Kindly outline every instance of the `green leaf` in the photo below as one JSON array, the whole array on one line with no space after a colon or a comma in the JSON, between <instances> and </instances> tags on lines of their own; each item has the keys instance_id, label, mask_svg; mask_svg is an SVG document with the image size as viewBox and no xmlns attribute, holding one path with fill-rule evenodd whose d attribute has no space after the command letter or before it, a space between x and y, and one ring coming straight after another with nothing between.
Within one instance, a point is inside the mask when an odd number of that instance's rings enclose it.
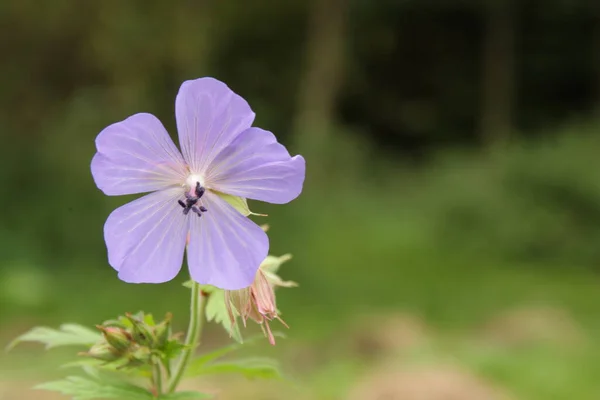
<instances>
[{"instance_id":1,"label":"green leaf","mask_svg":"<svg viewBox=\"0 0 600 400\"><path fill-rule=\"evenodd\" d=\"M109 399L117 399L140 400L154 399L154 396L148 391L140 387L124 382L104 382L86 377L74 376L70 376L62 380L49 382L36 386L35 389L54 391L59 392L68 396L72 396L72 400Z\"/></svg>"},{"instance_id":2,"label":"green leaf","mask_svg":"<svg viewBox=\"0 0 600 400\"><path fill-rule=\"evenodd\" d=\"M154 327L156 324L152 314L145 314L147 315L143 315L143 317L142 321L147 325L151 327Z\"/></svg>"},{"instance_id":3,"label":"green leaf","mask_svg":"<svg viewBox=\"0 0 600 400\"><path fill-rule=\"evenodd\" d=\"M214 396L210 394L203 393L194 391L186 391L182 392L175 393L162 395L158 398L161 400L191 400L204 399L213 398Z\"/></svg>"},{"instance_id":4,"label":"green leaf","mask_svg":"<svg viewBox=\"0 0 600 400\"><path fill-rule=\"evenodd\" d=\"M195 375L218 374L223 374L234 373L241 374L247 378L253 378L274 379L281 378L282 374L281 374L278 362L274 360L265 358L249 358L243 359L205 364L195 370Z\"/></svg>"},{"instance_id":5,"label":"green leaf","mask_svg":"<svg viewBox=\"0 0 600 400\"><path fill-rule=\"evenodd\" d=\"M8 346L7 350L11 349L18 344L24 342L38 342L44 344L47 349L62 346L90 346L101 339L101 334L96 331L80 325L74 324L62 324L58 330L46 327L36 327L14 339Z\"/></svg>"},{"instance_id":6,"label":"green leaf","mask_svg":"<svg viewBox=\"0 0 600 400\"><path fill-rule=\"evenodd\" d=\"M292 258L292 254L285 254L279 257L271 255L268 255L265 259L261 264L261 269L265 272L276 274L282 264L288 261Z\"/></svg>"},{"instance_id":7,"label":"green leaf","mask_svg":"<svg viewBox=\"0 0 600 400\"><path fill-rule=\"evenodd\" d=\"M209 285L200 285L201 290L209 294L206 309L206 317L209 322L213 321L216 323L221 324L234 340L241 342L243 340L238 325L232 326L225 304L224 293L222 289ZM193 283L190 279L182 285L191 289Z\"/></svg>"},{"instance_id":8,"label":"green leaf","mask_svg":"<svg viewBox=\"0 0 600 400\"><path fill-rule=\"evenodd\" d=\"M266 216L266 214L261 214L253 213L249 208L246 198L231 195L219 192L216 192L216 194L227 202L240 213L245 216L253 215L262 216Z\"/></svg>"},{"instance_id":9,"label":"green leaf","mask_svg":"<svg viewBox=\"0 0 600 400\"><path fill-rule=\"evenodd\" d=\"M81 368L88 372L90 370L98 371L99 370L110 373L115 373L122 376L139 377L147 377L151 376L151 370L145 366L132 367L128 366L129 360L125 359L108 363L104 361L91 358L80 358L80 359L60 365L60 368L68 369L73 368ZM89 374L93 377L97 377L97 374Z\"/></svg>"},{"instance_id":10,"label":"green leaf","mask_svg":"<svg viewBox=\"0 0 600 400\"><path fill-rule=\"evenodd\" d=\"M103 322L102 326L110 326L119 327L125 329L131 329L133 326L132 322L124 316L120 316L116 319L108 320Z\"/></svg>"},{"instance_id":11,"label":"green leaf","mask_svg":"<svg viewBox=\"0 0 600 400\"><path fill-rule=\"evenodd\" d=\"M215 289L208 298L208 302L206 308L206 316L208 321L213 321L222 325L232 338L238 342L243 342L239 326L236 324L232 326L225 303L224 291L220 289Z\"/></svg>"},{"instance_id":12,"label":"green leaf","mask_svg":"<svg viewBox=\"0 0 600 400\"><path fill-rule=\"evenodd\" d=\"M200 290L206 293L212 293L216 291L223 290L214 286L206 284L199 284L199 286Z\"/></svg>"},{"instance_id":13,"label":"green leaf","mask_svg":"<svg viewBox=\"0 0 600 400\"><path fill-rule=\"evenodd\" d=\"M252 214L248 206L246 199L241 197L231 195L219 192L218 195L236 209L240 213L245 216Z\"/></svg>"},{"instance_id":14,"label":"green leaf","mask_svg":"<svg viewBox=\"0 0 600 400\"><path fill-rule=\"evenodd\" d=\"M202 291L207 293L211 293L215 291L222 290L214 286L206 284L199 284L199 287ZM194 282L191 280L187 280L181 285L187 288L192 288Z\"/></svg>"},{"instance_id":15,"label":"green leaf","mask_svg":"<svg viewBox=\"0 0 600 400\"><path fill-rule=\"evenodd\" d=\"M260 334L261 335L256 335L249 338L245 339L244 343L236 343L220 348L209 353L204 354L192 360L189 365L187 372L190 376L194 376L194 371L203 368L205 364L209 363L225 356L235 351L240 349L245 345L251 344L261 340L265 340L264 335ZM286 338L283 333L276 331L272 333L275 337Z\"/></svg>"},{"instance_id":16,"label":"green leaf","mask_svg":"<svg viewBox=\"0 0 600 400\"><path fill-rule=\"evenodd\" d=\"M166 342L162 351L163 356L168 360L176 358L186 346L177 340L171 339Z\"/></svg>"}]
</instances>

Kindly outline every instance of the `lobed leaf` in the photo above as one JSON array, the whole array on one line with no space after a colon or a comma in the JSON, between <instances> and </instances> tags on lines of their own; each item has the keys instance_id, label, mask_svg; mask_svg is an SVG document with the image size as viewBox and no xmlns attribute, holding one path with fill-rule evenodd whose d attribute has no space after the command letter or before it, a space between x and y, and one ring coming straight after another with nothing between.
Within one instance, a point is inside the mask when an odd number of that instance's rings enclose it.
<instances>
[{"instance_id":1,"label":"lobed leaf","mask_svg":"<svg viewBox=\"0 0 600 400\"><path fill-rule=\"evenodd\" d=\"M210 394L203 393L194 391L185 391L181 392L161 395L158 399L161 400L191 400L204 399L213 398L214 396Z\"/></svg>"},{"instance_id":2,"label":"lobed leaf","mask_svg":"<svg viewBox=\"0 0 600 400\"><path fill-rule=\"evenodd\" d=\"M38 342L44 344L46 349L63 346L90 346L101 339L101 334L95 330L76 324L62 324L58 330L46 327L36 327L14 339L8 346L6 350L10 350L18 344L24 342Z\"/></svg>"},{"instance_id":3,"label":"lobed leaf","mask_svg":"<svg viewBox=\"0 0 600 400\"><path fill-rule=\"evenodd\" d=\"M87 373L92 376L97 376L89 373L89 369L100 370L110 373L116 373L123 376L136 377L143 377L145 378L151 376L151 372L149 367L131 367L127 365L129 361L126 359L108 363L104 361L91 358L81 358L61 365L60 368L66 369L75 368L82 368Z\"/></svg>"},{"instance_id":4,"label":"lobed leaf","mask_svg":"<svg viewBox=\"0 0 600 400\"><path fill-rule=\"evenodd\" d=\"M178 340L170 339L165 344L163 350L162 348L162 353L165 359L169 360L174 359L187 347Z\"/></svg>"},{"instance_id":5,"label":"lobed leaf","mask_svg":"<svg viewBox=\"0 0 600 400\"><path fill-rule=\"evenodd\" d=\"M215 363L204 364L197 366L193 369L190 367L188 373L193 373L193 375L222 374L237 373L249 378L277 379L282 377L278 362L274 360L266 358L249 358L243 359L227 361Z\"/></svg>"},{"instance_id":6,"label":"lobed leaf","mask_svg":"<svg viewBox=\"0 0 600 400\"><path fill-rule=\"evenodd\" d=\"M265 339L264 335L260 334L251 337L245 340L244 343L235 343L215 350L209 353L204 354L196 358L191 361L188 367L188 371L191 371L195 369L202 368L206 364L216 360L225 356L233 352L242 348L244 344L250 344ZM276 331L272 333L276 337L285 338L285 334Z\"/></svg>"},{"instance_id":7,"label":"lobed leaf","mask_svg":"<svg viewBox=\"0 0 600 400\"><path fill-rule=\"evenodd\" d=\"M35 389L54 391L61 393L68 396L72 396L72 400L113 399L144 400L156 398L150 392L140 387L124 382L104 382L90 378L77 376L70 376L65 379L44 383L35 387Z\"/></svg>"},{"instance_id":8,"label":"lobed leaf","mask_svg":"<svg viewBox=\"0 0 600 400\"><path fill-rule=\"evenodd\" d=\"M223 326L233 339L242 344L243 340L238 324L231 324L225 303L224 291L220 289L216 289L210 294L206 308L206 317L208 321L213 321Z\"/></svg>"}]
</instances>

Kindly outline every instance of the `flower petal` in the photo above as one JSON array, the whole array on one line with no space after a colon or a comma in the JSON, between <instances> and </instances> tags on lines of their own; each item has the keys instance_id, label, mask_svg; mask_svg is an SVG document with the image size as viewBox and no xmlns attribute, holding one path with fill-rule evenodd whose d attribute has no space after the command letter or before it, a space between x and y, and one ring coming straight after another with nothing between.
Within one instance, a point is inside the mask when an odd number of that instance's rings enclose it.
<instances>
[{"instance_id":1,"label":"flower petal","mask_svg":"<svg viewBox=\"0 0 600 400\"><path fill-rule=\"evenodd\" d=\"M96 141L97 152L92 161L91 168L96 185L107 195L121 195L148 192L162 189L185 179L185 163L180 153L159 120L151 114L140 113L107 127L97 136Z\"/></svg>"},{"instance_id":2,"label":"flower petal","mask_svg":"<svg viewBox=\"0 0 600 400\"><path fill-rule=\"evenodd\" d=\"M221 153L217 156L207 172L207 181L209 186L218 191L237 196L279 204L286 203L294 199L301 193L305 175L305 159L301 156L291 157L283 145L279 144L272 133L258 128L249 128L241 134Z\"/></svg>"},{"instance_id":3,"label":"flower petal","mask_svg":"<svg viewBox=\"0 0 600 400\"><path fill-rule=\"evenodd\" d=\"M182 188L171 188L146 195L117 209L110 214L103 229L107 246L110 265L119 272L119 278L124 281L134 283L159 283L168 281L174 278L181 268L188 229L188 221L177 201L182 195Z\"/></svg>"},{"instance_id":4,"label":"flower petal","mask_svg":"<svg viewBox=\"0 0 600 400\"><path fill-rule=\"evenodd\" d=\"M202 78L182 83L176 99L176 115L179 138L183 155L194 173L203 173L205 168L219 152L229 144L239 134L252 125L255 115L248 104L243 98L236 94L225 84L213 78Z\"/></svg>"},{"instance_id":5,"label":"flower petal","mask_svg":"<svg viewBox=\"0 0 600 400\"><path fill-rule=\"evenodd\" d=\"M190 217L190 239L187 258L192 278L199 283L212 285L227 290L235 290L247 287L252 284L260 264L267 256L269 244L268 237L262 229L248 218L243 216L225 201L213 193L207 192L201 201L207 210L200 219L194 216Z\"/></svg>"}]
</instances>

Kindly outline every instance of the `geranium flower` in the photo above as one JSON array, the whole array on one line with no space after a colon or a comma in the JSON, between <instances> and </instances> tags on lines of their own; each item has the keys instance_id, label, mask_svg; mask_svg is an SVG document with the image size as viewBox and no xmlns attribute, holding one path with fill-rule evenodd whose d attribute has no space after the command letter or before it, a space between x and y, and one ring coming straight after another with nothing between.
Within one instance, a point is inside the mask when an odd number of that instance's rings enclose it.
<instances>
[{"instance_id":1,"label":"geranium flower","mask_svg":"<svg viewBox=\"0 0 600 400\"><path fill-rule=\"evenodd\" d=\"M113 211L105 222L104 233L110 265L117 270L120 280L133 283L160 283L173 279L180 270L187 241L187 259L191 276L197 282L227 289L239 289L251 285L259 266L268 254L268 238L262 229L223 199L222 194L280 204L289 202L300 194L305 176L305 162L302 156L291 156L270 132L251 126L255 116L247 102L221 82L211 77L183 82L176 98L175 109L181 154L159 120L151 114L140 113L105 128L96 139L97 152L93 158L91 168L96 185L107 195L122 195L152 192Z\"/></svg>"}]
</instances>

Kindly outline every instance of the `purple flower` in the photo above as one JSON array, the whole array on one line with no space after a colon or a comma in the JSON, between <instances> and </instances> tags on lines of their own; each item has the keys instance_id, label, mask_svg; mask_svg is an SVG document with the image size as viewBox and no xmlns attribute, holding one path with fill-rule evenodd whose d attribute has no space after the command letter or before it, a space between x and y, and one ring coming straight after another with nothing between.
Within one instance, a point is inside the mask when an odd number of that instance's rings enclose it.
<instances>
[{"instance_id":1,"label":"purple flower","mask_svg":"<svg viewBox=\"0 0 600 400\"><path fill-rule=\"evenodd\" d=\"M261 228L239 212L219 195L224 194L279 204L290 202L300 194L305 176L305 162L302 156L291 156L270 132L251 126L255 116L247 102L221 82L210 77L183 82L176 99L175 109L178 133L182 151L178 150L160 121L151 114L140 113L105 128L96 139L97 152L92 160L91 169L96 184L107 196L152 192L113 211L107 219L104 230L110 265L117 270L120 280L135 283L159 283L174 279L181 267L187 242L187 259L191 276L197 282L232 290L249 286L253 282L259 266L268 254L268 238Z\"/></svg>"}]
</instances>

